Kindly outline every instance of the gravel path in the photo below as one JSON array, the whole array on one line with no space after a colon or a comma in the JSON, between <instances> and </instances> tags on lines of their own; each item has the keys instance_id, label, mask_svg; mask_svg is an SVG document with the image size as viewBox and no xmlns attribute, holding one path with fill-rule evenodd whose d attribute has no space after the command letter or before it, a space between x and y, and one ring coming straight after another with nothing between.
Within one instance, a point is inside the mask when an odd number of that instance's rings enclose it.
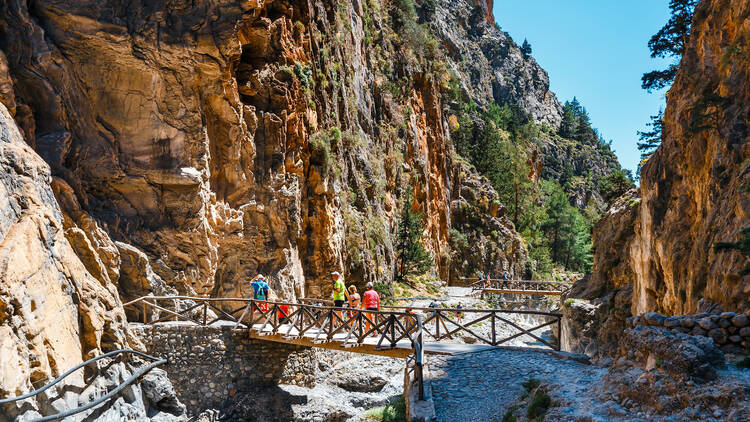
<instances>
[{"instance_id":1,"label":"gravel path","mask_svg":"<svg viewBox=\"0 0 750 422\"><path fill-rule=\"evenodd\" d=\"M543 352L498 349L489 351L447 357L439 356L430 356L428 363L432 376L432 386L438 421L500 421L506 410L520 397L524 390L521 383L530 378L536 378L547 384L555 384L554 396L560 396L565 401L575 401L578 396L585 401L587 391L600 382L606 369L559 358Z\"/></svg>"}]
</instances>

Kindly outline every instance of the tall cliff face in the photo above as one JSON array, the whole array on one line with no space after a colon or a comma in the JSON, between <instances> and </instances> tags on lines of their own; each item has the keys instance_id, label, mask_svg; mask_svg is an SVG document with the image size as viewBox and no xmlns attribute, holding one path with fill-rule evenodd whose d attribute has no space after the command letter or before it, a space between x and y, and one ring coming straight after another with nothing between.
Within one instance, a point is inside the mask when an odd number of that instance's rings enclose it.
<instances>
[{"instance_id":1,"label":"tall cliff face","mask_svg":"<svg viewBox=\"0 0 750 422\"><path fill-rule=\"evenodd\" d=\"M65 214L66 225L87 234L97 253L88 257L92 267L112 282L141 275L154 281L122 293L127 300L164 282L181 292L220 296L249 295L246 280L258 272L273 275L273 288L288 298L329 294L328 272L343 269L352 281L388 280L393 274L395 220L405 185L414 185L414 208L426 214L425 238L441 277L460 276L472 270L521 272L526 252L487 182L453 158L441 94L448 72L440 47L423 45L408 31L392 27L396 5L376 2L220 1L199 3L149 2L94 2L68 1L10 2L0 7L4 23L0 42L16 92L11 106L28 142L52 167L54 190ZM517 72L518 49L491 25L491 3L477 3L479 15L458 17L461 24L448 35L465 54L478 57L495 71L489 80L476 68L465 84L477 101L504 100L526 107L537 119L554 124L559 120L559 105L547 89L546 74L532 60ZM476 17L490 33L477 41L463 40ZM456 19L448 4L439 4L438 27ZM456 247L450 230L466 231L471 241ZM119 271L123 263L138 263L138 271ZM507 46L506 50L489 49L494 42Z\"/></svg>"},{"instance_id":2,"label":"tall cliff face","mask_svg":"<svg viewBox=\"0 0 750 422\"><path fill-rule=\"evenodd\" d=\"M745 265L745 258L738 253L715 253L712 246L717 241L738 241L739 230L750 223L750 201L746 188L750 183L748 117L750 113L750 41L750 4L742 1L704 1L696 8L691 38L682 60L679 73L669 93L664 120L663 144L645 165L642 174L642 195L640 223L632 256L636 279L634 307L638 312L653 309L670 313L686 313L698 310L702 297L706 304L719 304L727 310L750 308L750 276L740 277L736 274Z\"/></svg>"},{"instance_id":3,"label":"tall cliff face","mask_svg":"<svg viewBox=\"0 0 750 422\"><path fill-rule=\"evenodd\" d=\"M746 191L750 180L748 129L748 117L750 113L750 38L750 5L743 1L703 0L696 8L691 34L676 80L668 93L662 144L642 169L640 197L625 198L619 207L614 207L594 231L595 267L587 290L581 297L593 297L619 290L632 290L632 303L625 312L640 313L654 310L667 314L686 314L708 309L743 310L750 308L750 277L737 275L746 264L746 259L737 252L714 252L713 245L718 241L739 241L741 229L749 224L750 200Z\"/></svg>"}]
</instances>

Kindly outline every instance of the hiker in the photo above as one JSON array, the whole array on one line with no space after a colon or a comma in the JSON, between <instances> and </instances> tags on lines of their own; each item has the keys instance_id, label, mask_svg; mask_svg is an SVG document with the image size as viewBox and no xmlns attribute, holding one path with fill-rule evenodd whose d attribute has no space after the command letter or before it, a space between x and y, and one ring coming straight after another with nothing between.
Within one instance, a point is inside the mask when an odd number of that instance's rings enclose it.
<instances>
[{"instance_id":1,"label":"hiker","mask_svg":"<svg viewBox=\"0 0 750 422\"><path fill-rule=\"evenodd\" d=\"M363 295L363 306L365 310L370 311L380 311L380 304L378 292L374 290L372 282L368 282L366 286L367 288ZM367 332L371 329L371 325L370 320L377 324L376 316L377 314L369 312L365 315L367 315L368 319L366 319L366 328L365 332ZM374 336L378 333L373 333Z\"/></svg>"},{"instance_id":2,"label":"hiker","mask_svg":"<svg viewBox=\"0 0 750 422\"><path fill-rule=\"evenodd\" d=\"M361 309L361 298L357 290L355 285L349 285L348 304L351 309L349 317L355 317L357 310Z\"/></svg>"},{"instance_id":3,"label":"hiker","mask_svg":"<svg viewBox=\"0 0 750 422\"><path fill-rule=\"evenodd\" d=\"M268 308L268 305L266 301L270 292L270 287L266 282L264 276L259 274L251 280L251 285L253 289L253 299L260 302L256 302L257 306L262 312L266 312Z\"/></svg>"},{"instance_id":4,"label":"hiker","mask_svg":"<svg viewBox=\"0 0 750 422\"><path fill-rule=\"evenodd\" d=\"M346 303L348 296L348 292L342 277L338 271L331 272L331 276L334 284L333 287L333 292L334 308L342 308ZM336 310L336 314L343 319L342 315L342 311Z\"/></svg>"},{"instance_id":5,"label":"hiker","mask_svg":"<svg viewBox=\"0 0 750 422\"><path fill-rule=\"evenodd\" d=\"M277 316L277 317L279 324L285 324L287 321L289 314L289 307L288 302L284 299L283 303L278 305Z\"/></svg>"},{"instance_id":6,"label":"hiker","mask_svg":"<svg viewBox=\"0 0 750 422\"><path fill-rule=\"evenodd\" d=\"M463 310L462 302L459 301L456 308L459 311L456 313L458 322L461 323L463 318L463 313L460 311Z\"/></svg>"}]
</instances>

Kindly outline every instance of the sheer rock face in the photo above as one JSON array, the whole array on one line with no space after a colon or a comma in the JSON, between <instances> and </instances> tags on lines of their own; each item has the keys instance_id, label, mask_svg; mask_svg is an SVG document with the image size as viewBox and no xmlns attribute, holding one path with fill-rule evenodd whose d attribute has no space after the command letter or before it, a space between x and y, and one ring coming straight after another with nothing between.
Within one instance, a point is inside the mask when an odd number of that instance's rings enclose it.
<instances>
[{"instance_id":1,"label":"sheer rock face","mask_svg":"<svg viewBox=\"0 0 750 422\"><path fill-rule=\"evenodd\" d=\"M750 276L738 276L748 261L737 252L713 252L714 242L739 240L741 229L749 224L750 200L745 190L750 183L748 123L750 112L750 60L744 52L748 47L746 35L750 29L750 5L741 1L703 0L696 8L692 33L676 79L668 95L662 144L644 166L641 175L640 199L631 193L617 202L594 230L594 272L586 282L571 293L570 297L593 299L593 303L601 303L619 293L633 291L629 306L614 306L599 313L597 318L616 320L621 331L625 317L652 311L674 316L702 311L741 311L750 308Z\"/></svg>"},{"instance_id":2,"label":"sheer rock face","mask_svg":"<svg viewBox=\"0 0 750 422\"><path fill-rule=\"evenodd\" d=\"M631 256L635 274L634 311L638 313L653 310L669 314L687 314L716 305L727 310L740 310L750 308L750 276L741 277L736 274L746 265L746 259L736 252L714 253L713 244L719 241L737 241L740 236L739 231L749 223L750 199L745 190L750 183L748 117L750 113L750 59L747 54L750 25L750 5L743 1L704 0L696 8L692 34L682 61L679 73L669 93L664 122L663 143L642 170L640 223L636 230L636 242Z\"/></svg>"},{"instance_id":3,"label":"sheer rock face","mask_svg":"<svg viewBox=\"0 0 750 422\"><path fill-rule=\"evenodd\" d=\"M115 284L92 276L77 255L69 239L78 235L65 232L62 215L50 186L51 177L49 166L25 143L6 107L0 104L0 187L2 191L0 207L0 299L0 354L3 358L0 364L0 394L5 397L30 391L32 382L51 379L79 363L102 352L126 346L125 320ZM77 372L67 381L80 386L83 380L83 372Z\"/></svg>"},{"instance_id":4,"label":"sheer rock face","mask_svg":"<svg viewBox=\"0 0 750 422\"><path fill-rule=\"evenodd\" d=\"M201 4L165 2L92 2L80 0L46 0L32 4L13 2L1 7L0 47L7 57L7 71L0 60L0 100L34 112L15 114L28 142L51 165L55 192L63 210L72 245L91 274L101 281L120 282L120 293L153 285L153 275L182 293L218 296L250 296L247 280L258 272L272 276L271 287L284 298L330 295L330 271L338 270L356 284L392 278L394 263L393 235L405 185L414 186L413 208L425 214L424 240L435 258L437 275L445 278L475 270L520 272L526 257L522 241L493 200L498 196L483 179L454 161L438 81L400 45L385 8L373 3L220 0ZM513 83L532 87L498 94L527 108L541 121L557 119L559 105L547 90L546 74L531 59ZM486 229L469 245L452 254L450 232L455 218L464 219L467 211ZM518 61L517 46L508 51L480 51L481 45L456 38L469 36L465 24L453 39L488 63L495 54L508 55L507 70ZM486 103L497 96L475 76L473 94ZM145 254L151 269L149 273L136 251L123 257L125 249L112 238ZM491 2L477 3L485 19L491 20ZM394 82L407 84L398 96L385 86ZM483 24L496 38L503 36L491 24ZM16 89L13 99L3 93L8 84Z\"/></svg>"}]
</instances>

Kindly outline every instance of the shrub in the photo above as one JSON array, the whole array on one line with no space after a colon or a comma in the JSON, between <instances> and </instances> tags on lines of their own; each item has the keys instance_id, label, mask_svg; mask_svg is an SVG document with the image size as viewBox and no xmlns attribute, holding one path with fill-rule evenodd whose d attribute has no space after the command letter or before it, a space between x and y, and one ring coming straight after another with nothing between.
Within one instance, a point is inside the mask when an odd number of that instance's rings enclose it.
<instances>
[{"instance_id":1,"label":"shrub","mask_svg":"<svg viewBox=\"0 0 750 422\"><path fill-rule=\"evenodd\" d=\"M321 167L321 174L325 177L329 171L331 159L331 145L332 141L340 139L340 131L337 127L333 127L327 131L321 131L314 134L309 138L308 142L310 149L311 163Z\"/></svg>"},{"instance_id":2,"label":"shrub","mask_svg":"<svg viewBox=\"0 0 750 422\"><path fill-rule=\"evenodd\" d=\"M599 188L603 198L606 202L610 203L621 196L635 186L634 185L632 178L626 170L616 170L606 176L600 181Z\"/></svg>"},{"instance_id":3,"label":"shrub","mask_svg":"<svg viewBox=\"0 0 750 422\"><path fill-rule=\"evenodd\" d=\"M299 62L295 62L294 69L294 73L300 81L302 85L306 88L310 86L313 80L312 75L312 68L308 65L303 65Z\"/></svg>"},{"instance_id":4,"label":"shrub","mask_svg":"<svg viewBox=\"0 0 750 422\"><path fill-rule=\"evenodd\" d=\"M539 391L535 393L531 401L527 410L527 415L530 419L541 418L547 411L551 404L551 400L549 396L545 391Z\"/></svg>"},{"instance_id":5,"label":"shrub","mask_svg":"<svg viewBox=\"0 0 750 422\"><path fill-rule=\"evenodd\" d=\"M523 382L522 385L526 391L528 393L532 393L531 392L539 387L541 383L539 379L533 378L529 378L529 379Z\"/></svg>"},{"instance_id":6,"label":"shrub","mask_svg":"<svg viewBox=\"0 0 750 422\"><path fill-rule=\"evenodd\" d=\"M517 420L516 416L514 415L513 410L509 410L503 415L502 422L516 422Z\"/></svg>"},{"instance_id":7,"label":"shrub","mask_svg":"<svg viewBox=\"0 0 750 422\"><path fill-rule=\"evenodd\" d=\"M392 286L388 283L379 281L374 283L374 288L378 293L382 300L384 300L394 297L394 292Z\"/></svg>"}]
</instances>

